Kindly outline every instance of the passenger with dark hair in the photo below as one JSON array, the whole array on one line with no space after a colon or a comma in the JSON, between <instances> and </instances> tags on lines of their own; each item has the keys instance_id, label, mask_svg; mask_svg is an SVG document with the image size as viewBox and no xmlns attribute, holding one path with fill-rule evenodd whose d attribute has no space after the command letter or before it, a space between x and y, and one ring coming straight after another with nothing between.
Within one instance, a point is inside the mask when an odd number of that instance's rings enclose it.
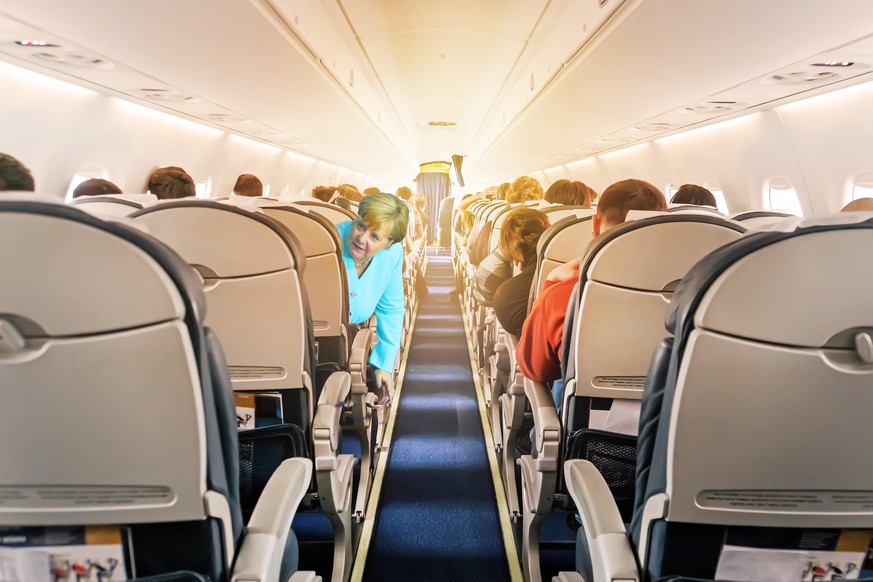
<instances>
[{"instance_id":1,"label":"passenger with dark hair","mask_svg":"<svg viewBox=\"0 0 873 582\"><path fill-rule=\"evenodd\" d=\"M239 176L233 188L233 194L238 196L255 197L261 197L263 194L263 185L260 179L256 175L246 173Z\"/></svg>"},{"instance_id":2,"label":"passenger with dark hair","mask_svg":"<svg viewBox=\"0 0 873 582\"><path fill-rule=\"evenodd\" d=\"M149 192L161 200L177 199L196 196L196 188L195 183L191 176L184 170L176 166L161 167L152 172L148 179L147 187Z\"/></svg>"},{"instance_id":3,"label":"passenger with dark hair","mask_svg":"<svg viewBox=\"0 0 873 582\"><path fill-rule=\"evenodd\" d=\"M339 195L337 188L330 186L314 186L311 192L311 196L323 202L330 203L333 201L335 194Z\"/></svg>"},{"instance_id":4,"label":"passenger with dark hair","mask_svg":"<svg viewBox=\"0 0 873 582\"><path fill-rule=\"evenodd\" d=\"M873 198L866 197L862 198L859 198L852 201L845 205L841 210L841 212L873 212Z\"/></svg>"},{"instance_id":5,"label":"passenger with dark hair","mask_svg":"<svg viewBox=\"0 0 873 582\"><path fill-rule=\"evenodd\" d=\"M560 357L565 315L572 292L578 281L582 256L556 269L550 273L541 292L532 305L530 313L524 323L517 347L517 361L523 374L531 380L544 383L558 380L562 374ZM667 209L665 196L653 185L642 180L630 179L618 182L608 187L603 193L592 221L593 232L596 236L624 222L630 210L662 211Z\"/></svg>"},{"instance_id":6,"label":"passenger with dark hair","mask_svg":"<svg viewBox=\"0 0 873 582\"><path fill-rule=\"evenodd\" d=\"M554 204L574 205L590 207L590 202L589 187L580 181L572 181L565 179L560 179L551 184L543 196L544 201Z\"/></svg>"},{"instance_id":7,"label":"passenger with dark hair","mask_svg":"<svg viewBox=\"0 0 873 582\"><path fill-rule=\"evenodd\" d=\"M7 154L0 153L0 191L26 191L33 192L35 189L35 184L30 170L26 167L17 159Z\"/></svg>"},{"instance_id":8,"label":"passenger with dark hair","mask_svg":"<svg viewBox=\"0 0 873 582\"><path fill-rule=\"evenodd\" d=\"M550 226L547 217L543 212L528 207L520 207L511 211L503 225L501 232L500 246L509 257L513 264L518 264L521 269L520 273L501 284L494 293L493 304L495 315L503 328L508 332L517 336L521 333L523 323L527 315L528 300L537 265L537 244L543 232Z\"/></svg>"},{"instance_id":9,"label":"passenger with dark hair","mask_svg":"<svg viewBox=\"0 0 873 582\"><path fill-rule=\"evenodd\" d=\"M709 189L693 184L683 184L675 193L670 202L674 204L683 204L700 205L716 207L716 199Z\"/></svg>"},{"instance_id":10,"label":"passenger with dark hair","mask_svg":"<svg viewBox=\"0 0 873 582\"><path fill-rule=\"evenodd\" d=\"M94 196L118 194L122 193L121 189L115 184L107 180L98 178L93 178L81 182L74 190L72 196L73 199L84 196Z\"/></svg>"}]
</instances>

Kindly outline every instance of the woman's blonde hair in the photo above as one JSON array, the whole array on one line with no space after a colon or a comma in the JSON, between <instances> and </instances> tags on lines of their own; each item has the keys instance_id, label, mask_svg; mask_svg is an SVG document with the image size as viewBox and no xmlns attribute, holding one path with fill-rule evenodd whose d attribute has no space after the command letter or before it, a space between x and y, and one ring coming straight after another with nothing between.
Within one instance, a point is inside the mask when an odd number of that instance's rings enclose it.
<instances>
[{"instance_id":1,"label":"woman's blonde hair","mask_svg":"<svg viewBox=\"0 0 873 582\"><path fill-rule=\"evenodd\" d=\"M395 242L403 240L407 232L409 219L409 208L406 203L394 195L385 193L367 195L359 202L358 214L365 224L372 229L387 232L388 236Z\"/></svg>"},{"instance_id":2,"label":"woman's blonde hair","mask_svg":"<svg viewBox=\"0 0 873 582\"><path fill-rule=\"evenodd\" d=\"M527 207L519 207L510 211L501 228L499 245L504 254L513 260L523 264L528 256L535 251L540 237L549 224L547 217L543 212Z\"/></svg>"}]
</instances>

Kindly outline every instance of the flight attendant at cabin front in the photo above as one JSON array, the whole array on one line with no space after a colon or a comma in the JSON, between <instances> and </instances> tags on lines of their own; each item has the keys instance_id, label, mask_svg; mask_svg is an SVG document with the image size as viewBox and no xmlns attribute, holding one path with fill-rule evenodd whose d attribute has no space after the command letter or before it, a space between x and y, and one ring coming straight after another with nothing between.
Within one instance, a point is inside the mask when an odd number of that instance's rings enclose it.
<instances>
[{"instance_id":1,"label":"flight attendant at cabin front","mask_svg":"<svg viewBox=\"0 0 873 582\"><path fill-rule=\"evenodd\" d=\"M365 196L359 205L359 215L355 220L338 224L337 228L343 241L343 257L348 277L350 322L357 324L365 323L375 312L377 319L376 334L378 341L372 351L369 362L374 368L375 383L390 400L394 390L393 374L396 358L399 351L405 312L402 273L404 258L402 241L407 231L409 217L407 204L390 194L380 193Z\"/></svg>"}]
</instances>

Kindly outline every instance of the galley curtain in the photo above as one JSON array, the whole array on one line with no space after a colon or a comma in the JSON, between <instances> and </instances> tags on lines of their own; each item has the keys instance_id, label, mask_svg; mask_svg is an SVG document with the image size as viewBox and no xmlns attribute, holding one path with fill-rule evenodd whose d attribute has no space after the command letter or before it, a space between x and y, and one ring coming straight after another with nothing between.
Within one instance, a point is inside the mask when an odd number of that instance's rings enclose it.
<instances>
[{"instance_id":1,"label":"galley curtain","mask_svg":"<svg viewBox=\"0 0 873 582\"><path fill-rule=\"evenodd\" d=\"M451 195L451 181L449 173L451 166L450 162L432 162L420 165L420 172L416 179L416 193L423 195L425 199L426 209L429 218L428 225L428 242L436 240L437 231L439 207L442 200Z\"/></svg>"}]
</instances>

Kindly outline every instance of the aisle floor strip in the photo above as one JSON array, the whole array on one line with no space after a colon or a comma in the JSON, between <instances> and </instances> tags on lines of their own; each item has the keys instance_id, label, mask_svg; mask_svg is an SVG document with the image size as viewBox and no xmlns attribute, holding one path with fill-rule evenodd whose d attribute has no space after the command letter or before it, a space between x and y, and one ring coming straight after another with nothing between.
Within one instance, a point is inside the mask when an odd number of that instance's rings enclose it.
<instances>
[{"instance_id":1,"label":"aisle floor strip","mask_svg":"<svg viewBox=\"0 0 873 582\"><path fill-rule=\"evenodd\" d=\"M505 552L512 582L523 582L523 577L509 513L505 491L495 449L492 442L490 422L479 375L475 352L471 340L470 318L463 317L467 339L467 343L474 384L476 392L486 449L493 482L501 530L503 537ZM494 401L491 406L498 405ZM462 308L462 314L466 314Z\"/></svg>"},{"instance_id":2,"label":"aisle floor strip","mask_svg":"<svg viewBox=\"0 0 873 582\"><path fill-rule=\"evenodd\" d=\"M410 345L416 321L420 301L416 301L403 350L395 391L394 398L383 436L383 444L380 451L363 524L355 558L354 566L351 575L351 582L362 582L367 556L369 551L376 522L379 501L390 451L396 417L396 411L402 392L402 386L405 375ZM425 273L427 264L425 260Z\"/></svg>"}]
</instances>

